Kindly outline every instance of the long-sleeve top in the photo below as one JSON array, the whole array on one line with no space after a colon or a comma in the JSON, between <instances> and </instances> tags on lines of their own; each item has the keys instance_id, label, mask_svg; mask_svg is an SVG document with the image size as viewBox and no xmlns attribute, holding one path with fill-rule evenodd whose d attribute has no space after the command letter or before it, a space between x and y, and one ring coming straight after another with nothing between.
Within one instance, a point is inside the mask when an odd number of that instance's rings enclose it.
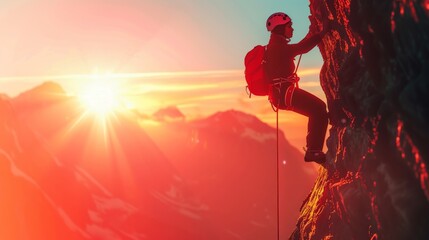
<instances>
[{"instance_id":1,"label":"long-sleeve top","mask_svg":"<svg viewBox=\"0 0 429 240\"><path fill-rule=\"evenodd\" d=\"M298 55L303 54L309 52L313 48L320 42L322 38L320 34L316 34L312 36L305 38L296 44L289 44L288 40L283 36L273 33L270 38L265 55L265 62L264 66L267 77L271 80L277 78L286 78L290 76L294 73L295 69L294 58Z\"/></svg>"}]
</instances>

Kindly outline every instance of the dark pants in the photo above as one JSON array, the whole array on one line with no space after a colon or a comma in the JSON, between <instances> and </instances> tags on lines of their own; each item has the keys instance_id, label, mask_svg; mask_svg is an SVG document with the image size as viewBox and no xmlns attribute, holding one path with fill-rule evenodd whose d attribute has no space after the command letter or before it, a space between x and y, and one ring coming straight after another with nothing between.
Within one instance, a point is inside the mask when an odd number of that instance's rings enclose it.
<instances>
[{"instance_id":1,"label":"dark pants","mask_svg":"<svg viewBox=\"0 0 429 240\"><path fill-rule=\"evenodd\" d=\"M323 148L328 122L328 116L325 103L317 97L301 89L297 88L293 91L291 102L293 106L287 106L285 102L286 91L290 84L282 84L278 89L274 88L271 95L272 103L280 109L287 109L306 116L309 118L308 125L308 131L306 140L307 142L307 150L322 150Z\"/></svg>"}]
</instances>

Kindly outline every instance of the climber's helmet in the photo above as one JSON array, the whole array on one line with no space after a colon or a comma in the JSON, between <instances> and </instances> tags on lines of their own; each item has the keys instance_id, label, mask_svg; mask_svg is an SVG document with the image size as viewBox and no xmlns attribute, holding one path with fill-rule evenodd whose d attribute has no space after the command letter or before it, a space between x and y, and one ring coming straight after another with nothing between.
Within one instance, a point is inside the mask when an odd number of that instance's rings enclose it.
<instances>
[{"instance_id":1,"label":"climber's helmet","mask_svg":"<svg viewBox=\"0 0 429 240\"><path fill-rule=\"evenodd\" d=\"M282 12L276 12L278 13L274 13L270 16L268 18L266 22L266 26L267 30L271 32L276 26L282 25L291 22L291 18L286 14Z\"/></svg>"}]
</instances>

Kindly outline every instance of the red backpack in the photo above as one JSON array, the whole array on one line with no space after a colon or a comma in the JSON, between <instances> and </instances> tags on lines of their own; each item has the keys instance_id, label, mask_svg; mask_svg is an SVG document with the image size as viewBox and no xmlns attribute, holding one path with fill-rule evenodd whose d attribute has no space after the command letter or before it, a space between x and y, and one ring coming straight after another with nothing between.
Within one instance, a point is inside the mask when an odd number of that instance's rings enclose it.
<instances>
[{"instance_id":1,"label":"red backpack","mask_svg":"<svg viewBox=\"0 0 429 240\"><path fill-rule=\"evenodd\" d=\"M250 98L251 94L259 96L264 96L268 95L269 84L266 78L263 64L265 63L265 56L266 46L258 45L251 50L247 53L244 60L245 68L245 77L247 84L246 90L247 89L250 91L249 96Z\"/></svg>"}]
</instances>

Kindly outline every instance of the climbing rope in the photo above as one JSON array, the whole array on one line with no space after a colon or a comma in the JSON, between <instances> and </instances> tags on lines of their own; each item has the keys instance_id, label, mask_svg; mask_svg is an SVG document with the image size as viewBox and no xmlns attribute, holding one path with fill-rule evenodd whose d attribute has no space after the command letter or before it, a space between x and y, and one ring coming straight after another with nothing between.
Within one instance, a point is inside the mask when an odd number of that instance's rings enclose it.
<instances>
[{"instance_id":1,"label":"climbing rope","mask_svg":"<svg viewBox=\"0 0 429 240\"><path fill-rule=\"evenodd\" d=\"M279 154L279 102L274 106L272 99L270 99L271 104L272 108L276 113L276 188L277 212L277 240L280 240L280 197L279 190L280 192L279 185L279 161L280 163ZM299 78L296 74L301 60L302 54L299 57L298 62L296 68L292 77L293 78L292 82L294 82L290 91L288 90L286 94L289 95L290 104L293 93L294 88L299 86L298 85ZM286 82L291 82L291 80L290 79L283 79L278 83L276 87L280 95L280 85L286 80ZM269 89L273 89L274 87L273 86ZM271 92L270 96L273 93Z\"/></svg>"},{"instance_id":2,"label":"climbing rope","mask_svg":"<svg viewBox=\"0 0 429 240\"><path fill-rule=\"evenodd\" d=\"M280 209L280 205L279 186L279 120L278 122L279 116L278 118L279 112L277 107L276 112L276 119L277 137L277 153L276 170L277 188L277 239L280 240L280 212L279 214Z\"/></svg>"}]
</instances>

